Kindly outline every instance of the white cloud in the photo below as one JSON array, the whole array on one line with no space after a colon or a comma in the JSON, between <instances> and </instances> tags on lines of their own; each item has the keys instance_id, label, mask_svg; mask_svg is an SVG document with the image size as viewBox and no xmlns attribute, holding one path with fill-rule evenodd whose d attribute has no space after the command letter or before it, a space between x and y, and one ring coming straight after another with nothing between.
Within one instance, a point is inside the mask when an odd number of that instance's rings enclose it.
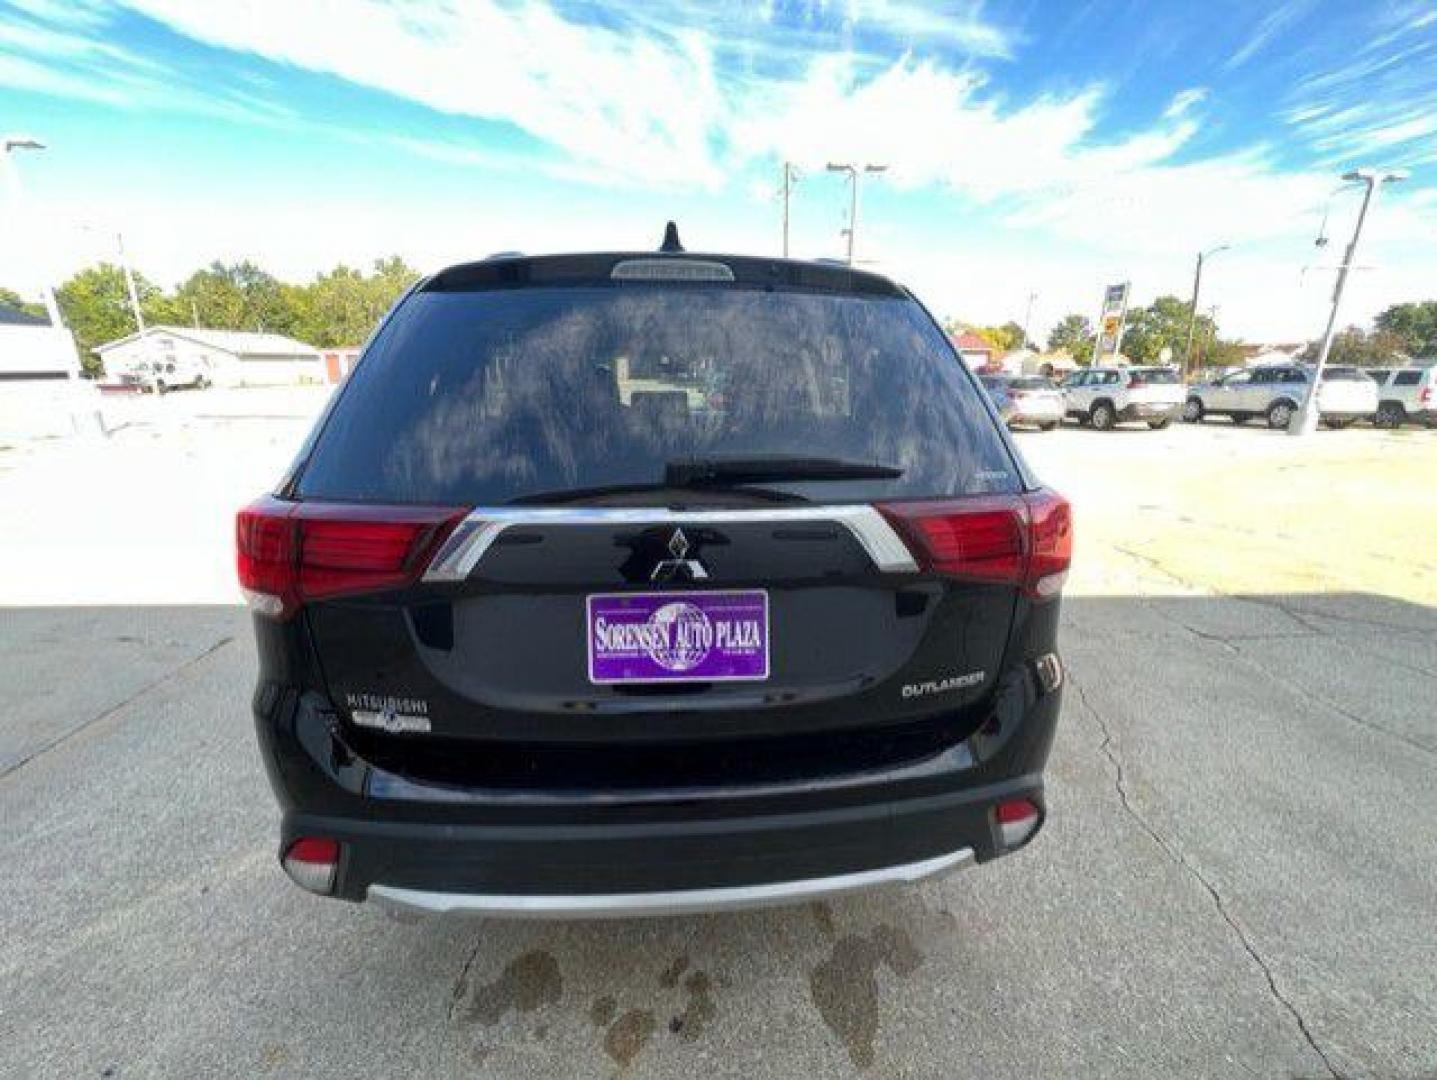
<instances>
[{"instance_id":1,"label":"white cloud","mask_svg":"<svg viewBox=\"0 0 1437 1080\"><path fill-rule=\"evenodd\" d=\"M459 238L435 214L373 214L354 207L302 207L184 211L136 209L136 240L148 221L166 237L152 248L156 266L179 272L212 255L257 258L295 276L332 262L399 250L422 262L505 248L534 249L613 245L620 220L647 237L654 190L728 193L753 228L728 230L720 247L772 251L778 212L762 210L774 162L786 158L817 172L830 160L884 162L891 170L878 184L905 193L950 192L953 218L970 220L982 242L933 253L926 237L886 232L872 220L862 242L900 277L912 277L941 310L1000 322L1032 285L1053 313L1088 309L1101 281L1131 276L1140 291L1185 291L1192 252L1226 240L1242 244L1212 288L1244 333L1286 336L1303 332L1320 289L1299 275L1331 175L1285 167L1263 146L1205 156L1194 149L1207 118L1208 91L1194 86L1154 105L1150 121L1114 130L1112 91L1098 84L1016 101L999 95L976 67L935 60L936 44L990 60L1009 56L1020 40L967 3L940 12L915 0L815 0L798 45L769 26L726 36L723 14L698 5L686 21L637 5L603 26L577 24L539 0L418 9L369 0L195 4L186 0L124 0L129 6L193 39L386 92L447 114L509 124L544 148L519 152L485 139L436 138L426 131L330 130L341 137L384 142L425 160L495 172L520 170L605 186L623 213L596 221L553 205L542 215L490 214ZM323 119L293 116L277 84L208 92L108 44L88 5L69 21L56 14L0 28L0 83L128 107L196 109L299 128ZM1362 79L1378 77L1422 92L1431 76L1409 68L1428 45L1394 29L1389 40L1363 47L1341 71L1312 71L1296 86L1286 119L1323 150L1407 151L1437 131L1437 105L1417 115L1358 92ZM1386 283L1407 289L1436 233L1437 204L1411 199L1386 203L1372 243L1395 253ZM912 48L899 58L815 50L815 29L838 22L851 38L881 33ZM808 199L820 186L807 181L795 210L798 252L833 254L837 226L828 217L818 229ZM1302 1L1269 12L1230 64L1249 61L1306 10ZM737 47L745 62L720 74L721 58ZM218 86L239 87L243 73L223 71Z\"/></svg>"},{"instance_id":2,"label":"white cloud","mask_svg":"<svg viewBox=\"0 0 1437 1080\"><path fill-rule=\"evenodd\" d=\"M1241 67L1268 47L1273 40L1293 25L1310 11L1314 0L1288 0L1267 12L1257 23L1251 35L1226 61L1224 68L1229 71Z\"/></svg>"},{"instance_id":3,"label":"white cloud","mask_svg":"<svg viewBox=\"0 0 1437 1080\"><path fill-rule=\"evenodd\" d=\"M540 3L430 8L397 7L374 0L337 0L319 7L280 0L255 0L247 4L194 4L184 0L133 0L132 7L195 39L338 77L415 101L442 112L511 123L586 164L624 176L642 176L657 184L692 183L715 186L723 179L710 145L723 109L707 43L697 34L675 34L666 39L628 35L604 28L580 27Z\"/></svg>"}]
</instances>

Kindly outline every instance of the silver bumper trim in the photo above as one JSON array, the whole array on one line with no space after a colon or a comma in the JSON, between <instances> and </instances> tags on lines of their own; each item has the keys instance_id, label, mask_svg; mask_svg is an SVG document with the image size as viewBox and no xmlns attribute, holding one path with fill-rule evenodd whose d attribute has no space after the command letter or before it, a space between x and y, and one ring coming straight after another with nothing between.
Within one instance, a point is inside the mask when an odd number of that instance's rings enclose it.
<instances>
[{"instance_id":1,"label":"silver bumper trim","mask_svg":"<svg viewBox=\"0 0 1437 1080\"><path fill-rule=\"evenodd\" d=\"M725 510L673 510L660 507L511 507L474 509L455 529L425 571L423 580L430 582L462 582L467 578L501 534L512 527L547 525L599 526L604 525L708 525L812 521L832 522L847 528L882 573L915 573L919 569L906 544L878 510L862 504Z\"/></svg>"},{"instance_id":2,"label":"silver bumper trim","mask_svg":"<svg viewBox=\"0 0 1437 1080\"><path fill-rule=\"evenodd\" d=\"M429 914L460 914L541 919L634 917L694 914L793 904L881 885L914 883L973 865L976 857L970 847L932 858L896 866L824 877L753 885L669 891L598 894L535 895L531 894L464 894L410 889L377 884L368 887L368 900L398 912Z\"/></svg>"}]
</instances>

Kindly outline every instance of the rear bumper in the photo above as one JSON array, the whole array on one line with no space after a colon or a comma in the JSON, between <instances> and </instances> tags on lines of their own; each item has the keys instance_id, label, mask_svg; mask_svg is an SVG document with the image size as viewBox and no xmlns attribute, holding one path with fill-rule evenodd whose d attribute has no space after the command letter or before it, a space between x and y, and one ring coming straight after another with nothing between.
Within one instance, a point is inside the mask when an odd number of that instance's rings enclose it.
<instances>
[{"instance_id":1,"label":"rear bumper","mask_svg":"<svg viewBox=\"0 0 1437 1080\"><path fill-rule=\"evenodd\" d=\"M512 894L440 892L371 884L367 898L382 907L399 912L424 915L457 914L528 918L603 918L708 913L803 903L888 884L910 884L941 876L974 864L974 851L967 848L918 862L872 870L770 883L676 890L581 894Z\"/></svg>"},{"instance_id":2,"label":"rear bumper","mask_svg":"<svg viewBox=\"0 0 1437 1080\"><path fill-rule=\"evenodd\" d=\"M1062 403L1056 403L1050 406L1036 406L1014 407L1007 412L1005 419L1011 423L1058 423L1064 418L1064 408Z\"/></svg>"},{"instance_id":3,"label":"rear bumper","mask_svg":"<svg viewBox=\"0 0 1437 1080\"><path fill-rule=\"evenodd\" d=\"M1119 420L1141 420L1171 418L1176 417L1182 408L1182 403L1176 402L1159 403L1133 402L1126 406L1119 414Z\"/></svg>"},{"instance_id":4,"label":"rear bumper","mask_svg":"<svg viewBox=\"0 0 1437 1080\"><path fill-rule=\"evenodd\" d=\"M1022 845L1005 846L994 812L998 802L1026 798L1038 808L1037 835L1046 816L1042 771L1051 747L1061 702L1061 676L1042 679L1033 660L1008 667L992 697L991 712L972 734L937 752L852 772L710 788L568 791L457 788L397 775L361 758L321 693L263 681L253 701L261 752L283 811L279 855L300 837L326 838L340 844L331 896L415 911L544 917L667 914L788 903L882 884L917 880L1002 856Z\"/></svg>"},{"instance_id":5,"label":"rear bumper","mask_svg":"<svg viewBox=\"0 0 1437 1080\"><path fill-rule=\"evenodd\" d=\"M1006 798L1025 797L1043 807L1041 779L1023 776L999 785L935 796L867 802L860 805L714 819L692 815L695 809L678 804L662 807L663 819L632 823L583 819L600 815L570 815L570 820L509 825L377 822L289 813L283 821L281 853L300 835L337 839L342 852L333 895L419 911L562 917L677 913L787 903L887 883L917 880L1005 854L992 817L992 806Z\"/></svg>"}]
</instances>

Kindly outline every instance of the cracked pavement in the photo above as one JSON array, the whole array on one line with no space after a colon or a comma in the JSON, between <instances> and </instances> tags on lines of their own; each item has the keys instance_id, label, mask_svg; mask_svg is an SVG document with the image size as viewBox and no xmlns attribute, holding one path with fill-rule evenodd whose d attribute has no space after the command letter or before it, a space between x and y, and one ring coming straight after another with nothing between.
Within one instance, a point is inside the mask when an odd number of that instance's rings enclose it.
<instances>
[{"instance_id":1,"label":"cracked pavement","mask_svg":"<svg viewBox=\"0 0 1437 1080\"><path fill-rule=\"evenodd\" d=\"M91 501L93 560L116 543L127 552L125 581L20 582L13 561L37 541L28 526L0 529L0 624L9 710L0 727L0 1077L690 1076L1419 1076L1437 1073L1436 786L1437 601L1419 573L1400 591L1386 577L1391 559L1416 543L1405 520L1372 529L1387 492L1342 488L1343 516L1363 520L1356 531L1317 515L1271 528L1248 513L1272 478L1302 475L1311 456L1350 457L1366 475L1373 454L1413 453L1422 476L1434 475L1437 432L1418 442L1360 429L1324 435L1304 451L1260 432L1212 426L1104 436L1070 430L1021 440L1040 472L1075 497L1081 541L1061 639L1070 672L1062 726L1049 768L1050 824L1028 852L939 882L794 909L622 923L396 922L371 909L313 899L288 885L274 862L275 809L254 748L248 706L254 664L246 614L218 599L207 562L229 563L209 524L197 524L149 561L116 496ZM289 446L263 423L184 427L187 448L163 482L205 513L241 501L255 472L280 467ZM1201 456L1230 465L1249 445L1252 490L1213 496ZM0 508L39 488L36 451L0 475ZM125 434L96 478L71 484L118 485L134 471ZM178 558L189 594L134 598ZM130 432L147 469L164 469L144 425ZM1192 538L1230 537L1201 558Z\"/></svg>"}]
</instances>

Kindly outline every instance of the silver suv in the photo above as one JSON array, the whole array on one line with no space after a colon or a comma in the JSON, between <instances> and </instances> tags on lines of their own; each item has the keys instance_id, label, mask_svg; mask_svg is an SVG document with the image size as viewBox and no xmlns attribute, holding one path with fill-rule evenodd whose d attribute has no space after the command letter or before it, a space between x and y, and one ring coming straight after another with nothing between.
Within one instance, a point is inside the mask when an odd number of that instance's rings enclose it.
<instances>
[{"instance_id":1,"label":"silver suv","mask_svg":"<svg viewBox=\"0 0 1437 1080\"><path fill-rule=\"evenodd\" d=\"M1062 382L1066 414L1101 431L1110 430L1119 422L1142 421L1155 430L1162 430L1180 413L1184 400L1183 387L1175 369L1166 367L1140 367L1106 366L1077 370Z\"/></svg>"},{"instance_id":2,"label":"silver suv","mask_svg":"<svg viewBox=\"0 0 1437 1080\"><path fill-rule=\"evenodd\" d=\"M1369 373L1377 384L1379 402L1374 420L1377 427L1397 428L1407 421L1423 422L1429 427L1437 426L1437 364L1393 369L1373 369Z\"/></svg>"},{"instance_id":3,"label":"silver suv","mask_svg":"<svg viewBox=\"0 0 1437 1080\"><path fill-rule=\"evenodd\" d=\"M1209 415L1224 415L1239 423L1261 418L1273 429L1285 429L1307 394L1311 376L1311 370L1295 363L1248 368L1234 372L1214 382L1190 386L1183 412L1184 421L1199 423ZM1322 423L1331 428L1345 427L1359 419L1369 417L1377 410L1376 385L1361 369L1340 366L1325 368L1317 404Z\"/></svg>"}]
</instances>

